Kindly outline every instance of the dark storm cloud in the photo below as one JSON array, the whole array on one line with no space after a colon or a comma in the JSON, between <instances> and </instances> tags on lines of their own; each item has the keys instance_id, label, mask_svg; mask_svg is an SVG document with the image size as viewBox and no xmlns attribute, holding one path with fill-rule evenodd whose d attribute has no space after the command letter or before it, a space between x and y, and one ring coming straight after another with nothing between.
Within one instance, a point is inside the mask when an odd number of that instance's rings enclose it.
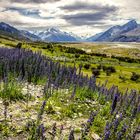
<instances>
[{"instance_id":1,"label":"dark storm cloud","mask_svg":"<svg viewBox=\"0 0 140 140\"><path fill-rule=\"evenodd\" d=\"M81 13L73 15L65 15L61 18L65 19L65 20L73 25L89 25L96 24L100 24L103 22L99 21L105 19L106 15L107 14L100 12L96 12L98 13Z\"/></svg>"},{"instance_id":2,"label":"dark storm cloud","mask_svg":"<svg viewBox=\"0 0 140 140\"><path fill-rule=\"evenodd\" d=\"M103 22L102 21L107 19L108 18L112 15L115 15L115 13L118 9L117 7L105 5L103 6L99 5L89 4L79 2L72 5L69 5L61 7L58 8L68 11L79 11L79 13L71 15L63 15L62 18L73 25L86 25L99 24L103 24ZM88 11L90 12L87 13L87 11ZM86 11L86 14L85 12Z\"/></svg>"},{"instance_id":3,"label":"dark storm cloud","mask_svg":"<svg viewBox=\"0 0 140 140\"><path fill-rule=\"evenodd\" d=\"M106 10L113 10L117 8L114 6L104 5L98 4L100 5L94 4L93 4L82 2L75 2L77 3L73 3L72 5L67 5L59 7L60 9L68 11L72 11L79 10L77 11L82 10L82 11L85 10L83 11L88 10L94 10L98 11L103 10L101 11Z\"/></svg>"},{"instance_id":4,"label":"dark storm cloud","mask_svg":"<svg viewBox=\"0 0 140 140\"><path fill-rule=\"evenodd\" d=\"M11 2L24 3L41 3L54 2L61 1L59 0L8 0Z\"/></svg>"}]
</instances>

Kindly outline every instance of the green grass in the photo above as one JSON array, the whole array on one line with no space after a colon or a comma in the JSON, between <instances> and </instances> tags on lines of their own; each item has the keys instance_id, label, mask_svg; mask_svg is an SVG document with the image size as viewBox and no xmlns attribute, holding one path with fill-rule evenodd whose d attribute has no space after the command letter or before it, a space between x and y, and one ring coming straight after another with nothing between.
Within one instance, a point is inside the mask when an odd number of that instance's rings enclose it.
<instances>
[{"instance_id":1,"label":"green grass","mask_svg":"<svg viewBox=\"0 0 140 140\"><path fill-rule=\"evenodd\" d=\"M124 56L139 59L138 54L140 54L140 48L139 50L140 44L128 44L129 46L131 45L138 48L111 48L117 44L104 43L106 44L81 43L53 43L51 49L48 49L48 44L50 43L38 42L23 42L23 48L30 49L34 51L40 51L45 55L48 57L52 58L54 61L58 61L62 64L71 65L69 66L74 66L74 63L78 68L81 63L83 65L87 63L91 65L89 70L85 70L87 69L82 68L84 75L91 75L92 73L91 69L92 67L96 67L101 64L101 65L110 66L114 66L116 70L116 73L111 74L111 76L106 76L106 72L101 71L100 77L96 80L104 84L104 81L108 80L108 87L109 87L113 84L118 86L121 91L125 91L127 88L132 89L140 90L139 82L137 82L130 80L133 71L139 74L140 74L140 64L138 63L134 63L122 62L114 58L110 58L110 57L107 58L99 56L92 56L83 54L79 54L78 58L76 58L76 55L71 53L67 53L65 52L65 48L62 46L70 47L74 47L80 49L84 49L85 51L90 49L92 51L90 52L98 53L102 53L114 55L119 56ZM18 40L12 41L14 40L1 38L0 40L1 44L4 44L12 47L18 43ZM124 78L119 79L120 76ZM106 48L108 49L103 49Z\"/></svg>"},{"instance_id":2,"label":"green grass","mask_svg":"<svg viewBox=\"0 0 140 140\"><path fill-rule=\"evenodd\" d=\"M24 100L25 100L25 96L21 93L21 87L22 89L21 83L20 85L17 81L11 80L13 81L1 82L0 85L0 98L4 99L2 100L7 100L11 102L11 101Z\"/></svg>"}]
</instances>

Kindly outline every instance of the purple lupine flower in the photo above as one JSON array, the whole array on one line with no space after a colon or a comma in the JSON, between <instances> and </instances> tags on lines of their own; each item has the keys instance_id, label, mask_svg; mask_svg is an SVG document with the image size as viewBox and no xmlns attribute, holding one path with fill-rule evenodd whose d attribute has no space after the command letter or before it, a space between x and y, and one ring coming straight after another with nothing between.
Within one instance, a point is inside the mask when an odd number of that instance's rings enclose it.
<instances>
[{"instance_id":1,"label":"purple lupine flower","mask_svg":"<svg viewBox=\"0 0 140 140\"><path fill-rule=\"evenodd\" d=\"M140 105L138 105L137 109L137 113L140 113Z\"/></svg>"},{"instance_id":2,"label":"purple lupine flower","mask_svg":"<svg viewBox=\"0 0 140 140\"><path fill-rule=\"evenodd\" d=\"M110 132L111 127L111 123L107 122L106 125L104 132L104 140L108 140L110 136L111 130Z\"/></svg>"},{"instance_id":3,"label":"purple lupine flower","mask_svg":"<svg viewBox=\"0 0 140 140\"><path fill-rule=\"evenodd\" d=\"M76 92L76 85L75 83L74 87L71 97L72 100L75 96Z\"/></svg>"},{"instance_id":4,"label":"purple lupine flower","mask_svg":"<svg viewBox=\"0 0 140 140\"><path fill-rule=\"evenodd\" d=\"M39 114L38 113L37 124L38 124L42 118L42 117L46 103L46 101L43 101L42 106L41 106Z\"/></svg>"},{"instance_id":5,"label":"purple lupine flower","mask_svg":"<svg viewBox=\"0 0 140 140\"><path fill-rule=\"evenodd\" d=\"M132 111L132 118L134 118L136 116L137 112L137 106L133 108Z\"/></svg>"},{"instance_id":6,"label":"purple lupine flower","mask_svg":"<svg viewBox=\"0 0 140 140\"><path fill-rule=\"evenodd\" d=\"M112 115L115 109L117 104L118 94L115 94L114 99L112 103L111 112Z\"/></svg>"},{"instance_id":7,"label":"purple lupine flower","mask_svg":"<svg viewBox=\"0 0 140 140\"><path fill-rule=\"evenodd\" d=\"M68 140L75 140L74 133L74 129L71 129Z\"/></svg>"},{"instance_id":8,"label":"purple lupine flower","mask_svg":"<svg viewBox=\"0 0 140 140\"><path fill-rule=\"evenodd\" d=\"M84 129L82 129L82 138L83 138L87 135L88 135L89 132L94 120L96 115L98 114L94 112L93 111L90 115L89 119L88 119L86 124L84 124Z\"/></svg>"},{"instance_id":9,"label":"purple lupine flower","mask_svg":"<svg viewBox=\"0 0 140 140\"><path fill-rule=\"evenodd\" d=\"M125 133L128 127L124 124L122 128L117 134L117 140L121 140L123 137L123 136Z\"/></svg>"},{"instance_id":10,"label":"purple lupine flower","mask_svg":"<svg viewBox=\"0 0 140 140\"><path fill-rule=\"evenodd\" d=\"M119 124L119 118L116 118L114 122L114 132L118 130L117 129Z\"/></svg>"},{"instance_id":11,"label":"purple lupine flower","mask_svg":"<svg viewBox=\"0 0 140 140\"><path fill-rule=\"evenodd\" d=\"M90 115L89 119L87 121L88 124L92 125L93 122L95 117L97 114L98 113L92 112Z\"/></svg>"},{"instance_id":12,"label":"purple lupine flower","mask_svg":"<svg viewBox=\"0 0 140 140\"><path fill-rule=\"evenodd\" d=\"M104 139L104 140L108 140L110 136L110 132L111 133L109 129L105 134Z\"/></svg>"},{"instance_id":13,"label":"purple lupine flower","mask_svg":"<svg viewBox=\"0 0 140 140\"><path fill-rule=\"evenodd\" d=\"M105 131L104 129L105 132L111 129L112 124L108 122L106 124Z\"/></svg>"},{"instance_id":14,"label":"purple lupine flower","mask_svg":"<svg viewBox=\"0 0 140 140\"><path fill-rule=\"evenodd\" d=\"M54 123L52 129L53 140L55 138L57 129L56 124L57 123Z\"/></svg>"},{"instance_id":15,"label":"purple lupine flower","mask_svg":"<svg viewBox=\"0 0 140 140\"><path fill-rule=\"evenodd\" d=\"M122 138L122 132L118 132L117 135L117 140L121 140Z\"/></svg>"}]
</instances>

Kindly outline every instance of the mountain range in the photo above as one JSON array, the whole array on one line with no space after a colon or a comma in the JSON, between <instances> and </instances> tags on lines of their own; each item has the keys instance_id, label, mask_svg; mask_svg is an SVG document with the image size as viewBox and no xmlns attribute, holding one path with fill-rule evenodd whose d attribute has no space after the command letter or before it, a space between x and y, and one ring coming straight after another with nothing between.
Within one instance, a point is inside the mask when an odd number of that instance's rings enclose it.
<instances>
[{"instance_id":1,"label":"mountain range","mask_svg":"<svg viewBox=\"0 0 140 140\"><path fill-rule=\"evenodd\" d=\"M66 41L71 42L76 42L77 40L78 39L69 33L60 31L58 28L49 28L44 31L38 32L34 32L34 34L40 38L41 38L42 41L57 42L68 42Z\"/></svg>"},{"instance_id":2,"label":"mountain range","mask_svg":"<svg viewBox=\"0 0 140 140\"><path fill-rule=\"evenodd\" d=\"M89 38L86 39L91 42L97 41L100 42L140 42L140 25L138 24L137 23L135 20L132 20L127 23L121 26L120 25L114 26L109 29L106 31L95 35Z\"/></svg>"},{"instance_id":3,"label":"mountain range","mask_svg":"<svg viewBox=\"0 0 140 140\"><path fill-rule=\"evenodd\" d=\"M88 38L82 38L72 33L68 33L60 30L59 29L54 27L50 28L45 29L47 30L42 31L38 31L30 32L26 30L20 30L6 23L2 22L0 22L0 35L4 35L19 39L23 40L32 41L36 41L55 42L140 42L140 25L134 20L132 20L127 23L123 25L117 25L110 28L104 32L99 33Z\"/></svg>"}]
</instances>

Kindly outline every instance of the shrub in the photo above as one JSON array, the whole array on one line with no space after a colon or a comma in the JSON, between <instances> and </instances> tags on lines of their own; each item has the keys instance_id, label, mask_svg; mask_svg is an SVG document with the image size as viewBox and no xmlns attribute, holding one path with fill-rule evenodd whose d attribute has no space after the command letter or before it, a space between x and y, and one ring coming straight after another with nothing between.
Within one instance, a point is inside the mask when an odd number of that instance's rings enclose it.
<instances>
[{"instance_id":1,"label":"shrub","mask_svg":"<svg viewBox=\"0 0 140 140\"><path fill-rule=\"evenodd\" d=\"M128 79L123 75L119 75L119 79L120 79L124 82Z\"/></svg>"},{"instance_id":2,"label":"shrub","mask_svg":"<svg viewBox=\"0 0 140 140\"><path fill-rule=\"evenodd\" d=\"M111 76L111 74L110 70L107 69L106 71L106 75L109 76Z\"/></svg>"},{"instance_id":3,"label":"shrub","mask_svg":"<svg viewBox=\"0 0 140 140\"><path fill-rule=\"evenodd\" d=\"M132 75L130 79L133 81L138 81L140 78L140 74L138 74L134 72L132 72Z\"/></svg>"},{"instance_id":4,"label":"shrub","mask_svg":"<svg viewBox=\"0 0 140 140\"><path fill-rule=\"evenodd\" d=\"M80 56L80 54L75 54L75 58L79 58Z\"/></svg>"},{"instance_id":5,"label":"shrub","mask_svg":"<svg viewBox=\"0 0 140 140\"><path fill-rule=\"evenodd\" d=\"M66 47L65 50L66 53L77 54L86 54L86 52L80 49L73 48L69 47Z\"/></svg>"},{"instance_id":6,"label":"shrub","mask_svg":"<svg viewBox=\"0 0 140 140\"><path fill-rule=\"evenodd\" d=\"M47 49L52 49L54 47L50 44L48 44L47 47Z\"/></svg>"},{"instance_id":7,"label":"shrub","mask_svg":"<svg viewBox=\"0 0 140 140\"><path fill-rule=\"evenodd\" d=\"M87 62L92 58L90 56L86 55L82 55L80 58L81 61L85 61Z\"/></svg>"},{"instance_id":8,"label":"shrub","mask_svg":"<svg viewBox=\"0 0 140 140\"><path fill-rule=\"evenodd\" d=\"M92 74L97 77L100 75L100 70L95 68L96 69L92 68Z\"/></svg>"},{"instance_id":9,"label":"shrub","mask_svg":"<svg viewBox=\"0 0 140 140\"><path fill-rule=\"evenodd\" d=\"M95 70L96 68L97 67L92 67L91 70Z\"/></svg>"},{"instance_id":10,"label":"shrub","mask_svg":"<svg viewBox=\"0 0 140 140\"><path fill-rule=\"evenodd\" d=\"M106 72L106 75L109 76L113 73L117 72L116 71L115 67L111 66L103 66L103 71Z\"/></svg>"},{"instance_id":11,"label":"shrub","mask_svg":"<svg viewBox=\"0 0 140 140\"><path fill-rule=\"evenodd\" d=\"M103 71L105 72L107 70L107 66L103 66Z\"/></svg>"},{"instance_id":12,"label":"shrub","mask_svg":"<svg viewBox=\"0 0 140 140\"><path fill-rule=\"evenodd\" d=\"M111 66L110 66L106 69L110 70L111 73L115 73L116 71L115 67Z\"/></svg>"},{"instance_id":13,"label":"shrub","mask_svg":"<svg viewBox=\"0 0 140 140\"><path fill-rule=\"evenodd\" d=\"M97 69L101 70L102 69L102 65L101 64L97 66Z\"/></svg>"},{"instance_id":14,"label":"shrub","mask_svg":"<svg viewBox=\"0 0 140 140\"><path fill-rule=\"evenodd\" d=\"M86 64L85 63L84 68L88 70L89 69L91 65L90 64Z\"/></svg>"}]
</instances>

